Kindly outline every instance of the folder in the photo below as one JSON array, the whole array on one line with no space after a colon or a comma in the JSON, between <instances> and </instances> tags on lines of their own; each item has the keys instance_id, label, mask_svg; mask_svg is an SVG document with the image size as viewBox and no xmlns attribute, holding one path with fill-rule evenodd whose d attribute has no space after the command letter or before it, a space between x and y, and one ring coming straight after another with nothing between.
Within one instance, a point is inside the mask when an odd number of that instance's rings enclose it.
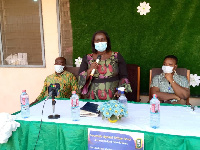
<instances>
[{"instance_id":1,"label":"folder","mask_svg":"<svg viewBox=\"0 0 200 150\"><path fill-rule=\"evenodd\" d=\"M94 103L87 102L84 106L80 108L80 117L98 117L100 113L97 109L98 108L98 104L94 104Z\"/></svg>"}]
</instances>

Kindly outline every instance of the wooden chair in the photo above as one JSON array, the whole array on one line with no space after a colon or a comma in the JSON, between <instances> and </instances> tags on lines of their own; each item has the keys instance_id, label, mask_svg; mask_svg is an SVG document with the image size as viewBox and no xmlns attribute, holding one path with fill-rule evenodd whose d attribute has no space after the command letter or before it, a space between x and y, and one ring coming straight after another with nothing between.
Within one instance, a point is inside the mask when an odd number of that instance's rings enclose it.
<instances>
[{"instance_id":1,"label":"wooden chair","mask_svg":"<svg viewBox=\"0 0 200 150\"><path fill-rule=\"evenodd\" d=\"M77 79L78 81L78 75L80 74L78 74L80 67L66 67L66 71L70 72L70 73L74 74L74 75Z\"/></svg>"},{"instance_id":2,"label":"wooden chair","mask_svg":"<svg viewBox=\"0 0 200 150\"><path fill-rule=\"evenodd\" d=\"M158 75L162 73L162 71L163 73L162 68L153 68L150 70L149 85L149 101L152 97L152 95L150 95L150 85L152 80L155 75ZM188 70L185 68L177 68L176 70L177 74L184 76L187 78L188 82L190 82L190 70ZM189 105L190 105L189 101L189 97L186 101L186 104Z\"/></svg>"},{"instance_id":3,"label":"wooden chair","mask_svg":"<svg viewBox=\"0 0 200 150\"><path fill-rule=\"evenodd\" d=\"M78 78L79 74L78 75L80 67L68 67L70 66L66 67L66 71L67 71L73 74L77 79L78 82ZM82 99L85 99L84 95L80 94L80 98Z\"/></svg>"},{"instance_id":4,"label":"wooden chair","mask_svg":"<svg viewBox=\"0 0 200 150\"><path fill-rule=\"evenodd\" d=\"M134 64L127 64L128 79L129 79L132 90L132 92L131 93L127 93L125 94L128 100L130 101L134 101L139 102L140 100L140 67L138 65Z\"/></svg>"}]
</instances>

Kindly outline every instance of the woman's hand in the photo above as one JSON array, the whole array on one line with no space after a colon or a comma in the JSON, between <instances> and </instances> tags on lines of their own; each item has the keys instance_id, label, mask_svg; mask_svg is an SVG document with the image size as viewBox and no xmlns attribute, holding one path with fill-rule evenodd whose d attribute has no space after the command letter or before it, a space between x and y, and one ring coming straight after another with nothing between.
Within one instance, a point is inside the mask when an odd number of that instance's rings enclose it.
<instances>
[{"instance_id":1,"label":"woman's hand","mask_svg":"<svg viewBox=\"0 0 200 150\"><path fill-rule=\"evenodd\" d=\"M121 92L117 91L114 95L114 97L119 98L121 94Z\"/></svg>"},{"instance_id":2,"label":"woman's hand","mask_svg":"<svg viewBox=\"0 0 200 150\"><path fill-rule=\"evenodd\" d=\"M93 69L95 69L96 70L98 66L97 62L93 62L90 67L87 71L87 75L86 79L88 79Z\"/></svg>"},{"instance_id":3,"label":"woman's hand","mask_svg":"<svg viewBox=\"0 0 200 150\"><path fill-rule=\"evenodd\" d=\"M190 96L190 92L189 88L183 87L182 87L174 81L173 76L171 73L166 73L165 76L166 79L170 82L171 86L172 87L174 92L177 97L174 98L178 100L184 99L186 99Z\"/></svg>"},{"instance_id":4,"label":"woman's hand","mask_svg":"<svg viewBox=\"0 0 200 150\"><path fill-rule=\"evenodd\" d=\"M88 70L90 74L92 70L95 69L96 70L98 66L97 62L93 62Z\"/></svg>"},{"instance_id":5,"label":"woman's hand","mask_svg":"<svg viewBox=\"0 0 200 150\"><path fill-rule=\"evenodd\" d=\"M175 94L175 99L179 101L182 99L176 95Z\"/></svg>"},{"instance_id":6,"label":"woman's hand","mask_svg":"<svg viewBox=\"0 0 200 150\"><path fill-rule=\"evenodd\" d=\"M173 74L169 73L165 73L165 78L171 83L173 80Z\"/></svg>"}]
</instances>

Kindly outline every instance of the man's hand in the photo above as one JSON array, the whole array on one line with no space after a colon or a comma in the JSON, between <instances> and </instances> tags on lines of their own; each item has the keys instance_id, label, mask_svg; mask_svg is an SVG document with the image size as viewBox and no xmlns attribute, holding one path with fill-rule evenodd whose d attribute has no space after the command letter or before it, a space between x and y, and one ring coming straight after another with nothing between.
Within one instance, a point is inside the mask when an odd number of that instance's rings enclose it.
<instances>
[{"instance_id":1,"label":"man's hand","mask_svg":"<svg viewBox=\"0 0 200 150\"><path fill-rule=\"evenodd\" d=\"M39 100L36 99L35 101L30 104L30 106L31 106L39 101Z\"/></svg>"}]
</instances>

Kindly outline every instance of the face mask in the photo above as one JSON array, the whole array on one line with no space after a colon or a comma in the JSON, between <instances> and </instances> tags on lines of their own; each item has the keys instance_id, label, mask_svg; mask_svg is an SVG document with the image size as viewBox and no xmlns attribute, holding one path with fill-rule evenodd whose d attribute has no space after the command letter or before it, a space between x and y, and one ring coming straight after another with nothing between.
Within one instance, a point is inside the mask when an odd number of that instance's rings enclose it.
<instances>
[{"instance_id":1,"label":"face mask","mask_svg":"<svg viewBox=\"0 0 200 150\"><path fill-rule=\"evenodd\" d=\"M96 50L100 52L102 52L106 50L107 46L107 42L100 42L98 43L94 43L95 47Z\"/></svg>"},{"instance_id":2,"label":"face mask","mask_svg":"<svg viewBox=\"0 0 200 150\"><path fill-rule=\"evenodd\" d=\"M63 70L65 66L59 65L54 65L55 69L56 72L59 73L63 72L65 70Z\"/></svg>"},{"instance_id":3,"label":"face mask","mask_svg":"<svg viewBox=\"0 0 200 150\"><path fill-rule=\"evenodd\" d=\"M173 71L173 67L169 66L162 66L162 69L164 73L172 73Z\"/></svg>"}]
</instances>

